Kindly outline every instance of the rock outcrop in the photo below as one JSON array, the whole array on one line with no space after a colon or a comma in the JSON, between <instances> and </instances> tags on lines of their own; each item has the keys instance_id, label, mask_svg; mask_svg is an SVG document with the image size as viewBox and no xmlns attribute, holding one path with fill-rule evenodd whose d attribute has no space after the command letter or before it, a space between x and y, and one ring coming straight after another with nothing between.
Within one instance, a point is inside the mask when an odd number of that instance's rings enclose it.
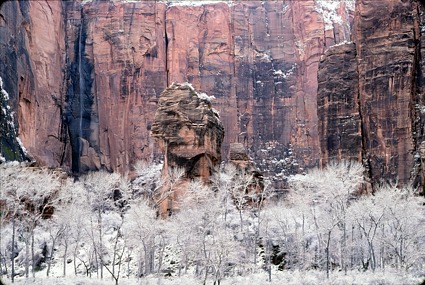
<instances>
[{"instance_id":1,"label":"rock outcrop","mask_svg":"<svg viewBox=\"0 0 425 285\"><path fill-rule=\"evenodd\" d=\"M178 84L174 83L161 93L151 130L152 136L156 138L161 150L164 154L164 163L162 171L162 179L164 183L160 192L159 211L161 216L166 216L176 209L175 202L185 189L185 184L194 179L200 179L206 182L221 162L221 146L224 136L224 129L217 112L212 107L211 102L212 98L204 93L198 93L189 83ZM179 168L183 170L181 177L172 177ZM171 189L173 181L180 185Z\"/></svg>"},{"instance_id":2,"label":"rock outcrop","mask_svg":"<svg viewBox=\"0 0 425 285\"><path fill-rule=\"evenodd\" d=\"M146 0L138 2L102 1L9 1L2 3L0 11L0 54L5 65L0 66L0 73L11 96L11 108L16 111L20 137L30 153L44 165L61 166L76 173L102 168L124 172L138 159L154 159L160 155L149 132L160 93L173 82L191 82L196 89L216 97L215 105L220 112L227 135L223 144L223 152L228 153L230 142L242 142L259 168L267 174L302 171L304 167L318 164L319 146L316 109L317 71L320 57L327 46L349 39L352 10L341 0L331 7L325 6L326 1L236 1L230 5L218 2L213 4L192 6L167 5L163 2Z\"/></svg>"},{"instance_id":3,"label":"rock outcrop","mask_svg":"<svg viewBox=\"0 0 425 285\"><path fill-rule=\"evenodd\" d=\"M424 157L422 152L425 139L424 134L423 104L424 100L424 65L423 57L424 47L424 6L418 1L387 0L383 1L364 0L357 1L353 37L354 43L332 48L325 56L319 72L319 89L318 93L319 117L323 118L320 131L323 161L336 157L360 159L360 153L373 183L382 180L398 180L402 185L411 182L418 186L423 185L424 173ZM347 119L349 124L344 124Z\"/></svg>"},{"instance_id":4,"label":"rock outcrop","mask_svg":"<svg viewBox=\"0 0 425 285\"><path fill-rule=\"evenodd\" d=\"M245 148L242 143L230 143L229 159L229 163L235 166L238 171L238 174L247 175L251 181L244 191L246 195L245 200L248 205L254 202L261 202L264 197L260 194L263 194L265 186L263 176L249 156Z\"/></svg>"}]
</instances>

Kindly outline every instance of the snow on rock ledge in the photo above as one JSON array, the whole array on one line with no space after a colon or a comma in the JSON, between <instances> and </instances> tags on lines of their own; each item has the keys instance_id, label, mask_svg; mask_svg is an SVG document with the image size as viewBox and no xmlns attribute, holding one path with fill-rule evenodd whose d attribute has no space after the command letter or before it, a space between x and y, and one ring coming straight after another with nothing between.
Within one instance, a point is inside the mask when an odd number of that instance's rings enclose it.
<instances>
[{"instance_id":1,"label":"snow on rock ledge","mask_svg":"<svg viewBox=\"0 0 425 285\"><path fill-rule=\"evenodd\" d=\"M151 130L152 136L155 137L164 155L164 164L162 172L164 181L169 181L170 175L176 168L183 169L184 173L184 180L173 195L174 196L164 200L160 205L160 214L164 217L174 210L176 206L174 202L186 187L185 183L195 178L208 179L213 172L214 168L221 163L221 146L224 136L224 128L218 116L214 111L211 104L212 97L203 93L199 93L188 83L178 84L174 83L163 91L159 98L158 107ZM164 191L169 191L169 185L164 185Z\"/></svg>"}]
</instances>

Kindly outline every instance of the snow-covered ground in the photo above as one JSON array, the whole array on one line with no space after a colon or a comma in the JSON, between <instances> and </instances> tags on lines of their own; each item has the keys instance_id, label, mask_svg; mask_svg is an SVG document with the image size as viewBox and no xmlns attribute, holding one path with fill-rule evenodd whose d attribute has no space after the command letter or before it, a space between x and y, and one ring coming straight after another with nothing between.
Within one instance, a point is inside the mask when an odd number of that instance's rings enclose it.
<instances>
[{"instance_id":1,"label":"snow-covered ground","mask_svg":"<svg viewBox=\"0 0 425 285\"><path fill-rule=\"evenodd\" d=\"M276 284L299 285L314 285L318 284L325 285L366 284L395 285L400 285L419 284L423 279L416 277L389 270L382 272L374 272L350 271L346 273L342 272L333 272L327 280L325 272L317 271L296 271L276 271L272 273L271 282L268 281L268 276L266 272L260 272L243 276L225 278L221 283L223 285L265 285ZM107 277L102 280L95 277L90 278L70 276L65 278L61 277L55 277L45 278L40 276L35 279L18 278L14 283L18 285L95 285L99 284L110 285L116 284L111 278ZM193 276L187 275L179 277L163 277L159 278L154 275L148 277L139 279L122 277L119 281L120 285L156 285L160 284L164 285L203 284L203 281ZM207 284L213 284L210 280ZM42 275L44 271L37 274Z\"/></svg>"}]
</instances>

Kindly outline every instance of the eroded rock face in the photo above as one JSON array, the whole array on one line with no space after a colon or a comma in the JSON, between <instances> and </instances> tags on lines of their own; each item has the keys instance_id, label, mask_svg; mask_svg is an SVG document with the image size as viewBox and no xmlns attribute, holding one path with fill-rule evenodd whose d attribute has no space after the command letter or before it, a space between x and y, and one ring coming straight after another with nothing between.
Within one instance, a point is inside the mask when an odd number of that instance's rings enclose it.
<instances>
[{"instance_id":1,"label":"eroded rock face","mask_svg":"<svg viewBox=\"0 0 425 285\"><path fill-rule=\"evenodd\" d=\"M184 170L184 175L172 195L160 203L160 215L165 216L176 208L172 200L177 200L181 192L185 190L185 184L194 179L200 179L207 181L212 174L214 170L221 162L221 146L224 136L224 129L217 112L212 108L211 103L212 98L204 93L198 93L189 83L183 84L173 84L161 93L158 103L158 107L151 130L152 136L155 137L164 155L164 164L162 172L163 180L166 184L162 186L162 192L169 191L172 173L176 168L180 168Z\"/></svg>"},{"instance_id":2,"label":"eroded rock face","mask_svg":"<svg viewBox=\"0 0 425 285\"><path fill-rule=\"evenodd\" d=\"M319 1L239 1L230 6L223 3L195 7L175 6L166 10L166 25L168 44L167 52L169 76L169 81L189 81L198 89L216 97L215 106L220 112L226 132L223 151L228 154L230 143L239 142L243 144L259 167L266 175L279 173L283 175L300 171L305 167L317 165L319 158L319 143L317 129L317 72L319 60L326 47L341 41L349 40L350 23L352 16L343 1L339 1L339 10L340 24L324 19L320 11Z\"/></svg>"},{"instance_id":3,"label":"eroded rock face","mask_svg":"<svg viewBox=\"0 0 425 285\"><path fill-rule=\"evenodd\" d=\"M347 43L342 45L334 46L327 50L323 56L319 66L318 77L318 101L319 135L321 147L321 164L324 165L333 160L347 159L361 161L362 159L362 136L358 97L358 79L357 66L356 47L354 43Z\"/></svg>"},{"instance_id":4,"label":"eroded rock face","mask_svg":"<svg viewBox=\"0 0 425 285\"><path fill-rule=\"evenodd\" d=\"M9 94L9 105L14 112L15 124L18 129L18 135L31 157L41 164L53 167L58 167L69 158L67 151L66 129L62 121L63 105L64 60L65 50L64 39L65 31L62 7L62 1L5 1L0 4L0 75L3 80L3 87Z\"/></svg>"},{"instance_id":5,"label":"eroded rock face","mask_svg":"<svg viewBox=\"0 0 425 285\"><path fill-rule=\"evenodd\" d=\"M424 67L423 54L424 28L423 4L416 1L382 1L365 0L357 1L354 27L353 44L332 48L326 55L319 72L319 113L322 118L320 133L322 148L322 158L324 162L331 158L356 158L360 160L360 153L373 183L382 180L397 180L402 184L413 182L415 186L423 185L424 174L423 153L424 138L423 99L424 80L423 73Z\"/></svg>"},{"instance_id":6,"label":"eroded rock face","mask_svg":"<svg viewBox=\"0 0 425 285\"><path fill-rule=\"evenodd\" d=\"M324 19L319 1L235 1L232 6L222 3L194 6L168 6L162 2L145 0L138 2L102 1L87 2L83 5L78 1L8 1L1 6L0 31L2 40L0 54L12 69L0 67L1 74L11 94L13 109L17 111L21 137L30 152L44 164L72 169L76 173L102 168L124 172L138 159L153 159L160 154L149 134L159 95L171 82L191 82L196 89L216 97L215 105L220 112L227 135L223 144L223 152L228 153L230 142L242 142L260 168L270 174L302 171L303 167L317 164L319 157L319 143L317 133L316 90L318 61L326 46L348 39L352 14L343 1L339 1L336 15L339 20Z\"/></svg>"},{"instance_id":7,"label":"eroded rock face","mask_svg":"<svg viewBox=\"0 0 425 285\"><path fill-rule=\"evenodd\" d=\"M362 118L365 155L369 165L372 180L377 182L380 178L389 179L398 178L400 182L406 183L410 180L410 176L413 165L413 140L411 108L414 89L415 57L416 49L415 40L415 3L410 1L369 1L358 1L354 35L358 55L359 89L359 95L360 111Z\"/></svg>"},{"instance_id":8,"label":"eroded rock face","mask_svg":"<svg viewBox=\"0 0 425 285\"><path fill-rule=\"evenodd\" d=\"M165 25L165 4L157 1L145 1L129 3L123 2L100 1L90 2L82 6L78 1L66 1L65 5L67 20L67 90L66 99L67 105L66 114L73 151L72 167L74 172L83 172L89 169L104 168L126 173L134 162L141 158L152 160L159 152L149 134L159 95L167 87Z\"/></svg>"}]
</instances>

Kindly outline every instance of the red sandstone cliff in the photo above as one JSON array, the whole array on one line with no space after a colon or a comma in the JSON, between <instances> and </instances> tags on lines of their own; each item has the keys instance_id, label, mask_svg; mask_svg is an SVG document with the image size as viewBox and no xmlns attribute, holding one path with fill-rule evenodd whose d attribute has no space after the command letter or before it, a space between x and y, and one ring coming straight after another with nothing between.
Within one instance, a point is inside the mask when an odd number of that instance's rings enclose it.
<instances>
[{"instance_id":1,"label":"red sandstone cliff","mask_svg":"<svg viewBox=\"0 0 425 285\"><path fill-rule=\"evenodd\" d=\"M321 64L319 75L320 82L318 92L319 115L322 119L320 130L323 162L335 157L362 159L368 170L370 178L375 182L381 179L397 180L403 184L412 182L416 185L423 185L424 173L423 162L425 158L423 150L425 145L423 108L424 68L423 53L424 29L423 6L420 2L395 0L379 1L363 0L357 2L354 26L353 43L332 48L326 54Z\"/></svg>"},{"instance_id":2,"label":"red sandstone cliff","mask_svg":"<svg viewBox=\"0 0 425 285\"><path fill-rule=\"evenodd\" d=\"M62 12L62 5L60 1L43 2L39 1L9 1L1 3L0 18L0 76L3 80L3 87L9 94L9 104L15 112L15 125L19 126L19 137L32 157L46 165L57 167L69 158L65 157L66 136L61 119L61 113L64 103L64 90L63 86L65 61L64 32L64 24Z\"/></svg>"},{"instance_id":3,"label":"red sandstone cliff","mask_svg":"<svg viewBox=\"0 0 425 285\"><path fill-rule=\"evenodd\" d=\"M215 97L227 135L222 150L227 153L231 142L242 142L262 170L283 173L287 171L300 171L303 167L317 164L319 157L319 141L317 125L317 71L320 58L327 46L349 39L351 14L343 2L337 3L338 13L331 17L323 16L327 8L323 1L239 1L231 5L222 3L194 6L168 6L157 1L123 2L98 1L81 4L77 1L18 2L8 1L1 6L2 31L8 31L9 38L19 34L23 39L1 46L1 55L19 68L2 77L9 79L16 109L19 113L20 134L29 151L44 165L71 167L76 172L102 167L125 172L135 160L142 158L154 159L159 153L149 133L159 94L172 82L189 81L199 90ZM20 55L12 59L8 54L11 47Z\"/></svg>"}]
</instances>

